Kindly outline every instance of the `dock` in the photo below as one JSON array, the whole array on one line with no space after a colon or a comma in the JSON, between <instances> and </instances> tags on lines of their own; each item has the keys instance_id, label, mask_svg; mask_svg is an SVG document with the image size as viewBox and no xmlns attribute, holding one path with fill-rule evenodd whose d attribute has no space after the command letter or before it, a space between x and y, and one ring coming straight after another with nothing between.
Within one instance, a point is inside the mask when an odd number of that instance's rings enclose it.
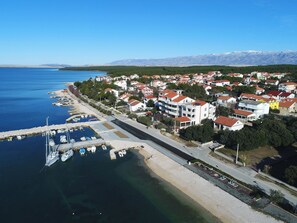
<instances>
[{"instance_id":1,"label":"dock","mask_svg":"<svg viewBox=\"0 0 297 223\"><path fill-rule=\"evenodd\" d=\"M15 130L3 132L0 132L0 140L2 140L7 139L11 137L24 136L37 135L47 131L48 130L53 130L66 129L70 129L82 127L90 127L91 124L97 124L101 122L102 121L92 121L90 122L85 122L71 123L59 124L55 125L43 126L25 129Z\"/></svg>"},{"instance_id":2,"label":"dock","mask_svg":"<svg viewBox=\"0 0 297 223\"><path fill-rule=\"evenodd\" d=\"M106 144L105 140L101 138L102 139L89 140L85 141L73 142L75 143L60 144L56 145L56 149L60 152L64 152L70 149L77 150L79 150L81 148L86 148L92 146L101 146L102 144Z\"/></svg>"}]
</instances>

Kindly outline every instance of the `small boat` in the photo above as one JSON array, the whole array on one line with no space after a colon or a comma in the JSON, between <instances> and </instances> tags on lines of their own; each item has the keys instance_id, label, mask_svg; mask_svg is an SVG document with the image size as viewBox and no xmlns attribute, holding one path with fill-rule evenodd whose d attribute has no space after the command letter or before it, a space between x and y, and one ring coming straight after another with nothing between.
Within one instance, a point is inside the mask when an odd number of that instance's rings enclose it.
<instances>
[{"instance_id":1,"label":"small boat","mask_svg":"<svg viewBox=\"0 0 297 223\"><path fill-rule=\"evenodd\" d=\"M13 139L13 137L10 137L6 140L8 141L12 141Z\"/></svg>"},{"instance_id":2,"label":"small boat","mask_svg":"<svg viewBox=\"0 0 297 223\"><path fill-rule=\"evenodd\" d=\"M123 151L119 151L118 154L121 158L122 157L124 156L122 152Z\"/></svg>"},{"instance_id":3,"label":"small boat","mask_svg":"<svg viewBox=\"0 0 297 223\"><path fill-rule=\"evenodd\" d=\"M72 149L69 150L65 152L61 155L61 161L65 162L66 161L73 156L74 153Z\"/></svg>"},{"instance_id":4,"label":"small boat","mask_svg":"<svg viewBox=\"0 0 297 223\"><path fill-rule=\"evenodd\" d=\"M105 146L103 143L102 148L103 150L107 150L106 144Z\"/></svg>"},{"instance_id":5,"label":"small boat","mask_svg":"<svg viewBox=\"0 0 297 223\"><path fill-rule=\"evenodd\" d=\"M96 140L98 138L94 137L91 137L92 140Z\"/></svg>"},{"instance_id":6,"label":"small boat","mask_svg":"<svg viewBox=\"0 0 297 223\"><path fill-rule=\"evenodd\" d=\"M92 146L91 148L91 152L94 153L96 152L96 146Z\"/></svg>"},{"instance_id":7,"label":"small boat","mask_svg":"<svg viewBox=\"0 0 297 223\"><path fill-rule=\"evenodd\" d=\"M60 138L60 142L63 143L67 143L67 140L66 135L61 135Z\"/></svg>"},{"instance_id":8,"label":"small boat","mask_svg":"<svg viewBox=\"0 0 297 223\"><path fill-rule=\"evenodd\" d=\"M93 147L87 147L87 151L90 152L91 152L92 148Z\"/></svg>"},{"instance_id":9,"label":"small boat","mask_svg":"<svg viewBox=\"0 0 297 223\"><path fill-rule=\"evenodd\" d=\"M55 143L53 139L50 139L49 142L49 146L53 147L54 145L55 147Z\"/></svg>"},{"instance_id":10,"label":"small boat","mask_svg":"<svg viewBox=\"0 0 297 223\"><path fill-rule=\"evenodd\" d=\"M80 148L79 152L80 154L81 155L85 155L86 151L84 148Z\"/></svg>"},{"instance_id":11,"label":"small boat","mask_svg":"<svg viewBox=\"0 0 297 223\"><path fill-rule=\"evenodd\" d=\"M19 140L21 140L25 138L25 136L18 135L17 138Z\"/></svg>"},{"instance_id":12,"label":"small boat","mask_svg":"<svg viewBox=\"0 0 297 223\"><path fill-rule=\"evenodd\" d=\"M86 140L91 140L91 138L90 137L86 137Z\"/></svg>"},{"instance_id":13,"label":"small boat","mask_svg":"<svg viewBox=\"0 0 297 223\"><path fill-rule=\"evenodd\" d=\"M46 135L46 155L46 159L45 166L49 166L48 167L52 165L59 160L59 153L56 147L52 146L52 143L50 138L51 130L50 132L47 128ZM48 129L48 117L46 120L46 125Z\"/></svg>"},{"instance_id":14,"label":"small boat","mask_svg":"<svg viewBox=\"0 0 297 223\"><path fill-rule=\"evenodd\" d=\"M70 143L75 143L76 142L75 139L70 139Z\"/></svg>"},{"instance_id":15,"label":"small boat","mask_svg":"<svg viewBox=\"0 0 297 223\"><path fill-rule=\"evenodd\" d=\"M81 137L80 140L82 141L86 141L86 137Z\"/></svg>"},{"instance_id":16,"label":"small boat","mask_svg":"<svg viewBox=\"0 0 297 223\"><path fill-rule=\"evenodd\" d=\"M122 154L125 155L126 155L126 150L124 150L126 149L122 150Z\"/></svg>"}]
</instances>

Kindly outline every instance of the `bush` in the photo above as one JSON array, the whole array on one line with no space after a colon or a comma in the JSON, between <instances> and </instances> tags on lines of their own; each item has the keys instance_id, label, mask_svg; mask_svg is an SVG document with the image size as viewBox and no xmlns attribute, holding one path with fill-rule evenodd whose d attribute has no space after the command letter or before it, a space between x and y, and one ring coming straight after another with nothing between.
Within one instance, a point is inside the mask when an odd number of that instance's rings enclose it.
<instances>
[{"instance_id":1,"label":"bush","mask_svg":"<svg viewBox=\"0 0 297 223\"><path fill-rule=\"evenodd\" d=\"M141 116L137 118L137 121L147 126L150 126L152 123L151 118L146 116Z\"/></svg>"}]
</instances>

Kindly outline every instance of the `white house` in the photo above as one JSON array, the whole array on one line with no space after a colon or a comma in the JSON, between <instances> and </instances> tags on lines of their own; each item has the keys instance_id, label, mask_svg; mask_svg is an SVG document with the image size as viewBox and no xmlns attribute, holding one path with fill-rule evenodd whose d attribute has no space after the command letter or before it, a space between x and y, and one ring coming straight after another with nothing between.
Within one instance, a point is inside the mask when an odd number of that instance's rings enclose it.
<instances>
[{"instance_id":1,"label":"white house","mask_svg":"<svg viewBox=\"0 0 297 223\"><path fill-rule=\"evenodd\" d=\"M107 88L103 91L106 93L109 92L113 94L113 96L114 94L117 99L119 96L119 91L115 90L116 89Z\"/></svg>"},{"instance_id":2,"label":"white house","mask_svg":"<svg viewBox=\"0 0 297 223\"><path fill-rule=\"evenodd\" d=\"M283 82L285 83L280 83L278 87L279 92L280 91L291 92L295 90L297 85L297 83L293 82Z\"/></svg>"},{"instance_id":3,"label":"white house","mask_svg":"<svg viewBox=\"0 0 297 223\"><path fill-rule=\"evenodd\" d=\"M220 130L225 130L236 131L242 129L244 126L244 124L240 121L236 119L223 116L218 116L214 121L214 128Z\"/></svg>"},{"instance_id":4,"label":"white house","mask_svg":"<svg viewBox=\"0 0 297 223\"><path fill-rule=\"evenodd\" d=\"M145 104L137 100L133 99L132 99L128 101L129 110L133 112L140 110L145 110L146 107Z\"/></svg>"},{"instance_id":5,"label":"white house","mask_svg":"<svg viewBox=\"0 0 297 223\"><path fill-rule=\"evenodd\" d=\"M120 81L116 81L113 83L121 88L121 89L126 90L127 90L127 81L125 80L118 80Z\"/></svg>"},{"instance_id":6,"label":"white house","mask_svg":"<svg viewBox=\"0 0 297 223\"><path fill-rule=\"evenodd\" d=\"M223 96L219 96L217 99L217 105L225 107L230 107L235 104L236 104L236 98L228 96L229 95L221 95Z\"/></svg>"},{"instance_id":7,"label":"white house","mask_svg":"<svg viewBox=\"0 0 297 223\"><path fill-rule=\"evenodd\" d=\"M230 85L230 81L228 80L214 80L216 81L212 81L212 85L217 86L224 87L222 86Z\"/></svg>"},{"instance_id":8,"label":"white house","mask_svg":"<svg viewBox=\"0 0 297 223\"><path fill-rule=\"evenodd\" d=\"M245 100L239 102L238 107L239 110L249 111L253 113L254 114L256 119L260 118L267 114L269 114L269 103L257 101Z\"/></svg>"},{"instance_id":9,"label":"white house","mask_svg":"<svg viewBox=\"0 0 297 223\"><path fill-rule=\"evenodd\" d=\"M139 75L137 74L132 74L134 75L130 75L130 79L133 80L134 79L138 79L139 77Z\"/></svg>"}]
</instances>

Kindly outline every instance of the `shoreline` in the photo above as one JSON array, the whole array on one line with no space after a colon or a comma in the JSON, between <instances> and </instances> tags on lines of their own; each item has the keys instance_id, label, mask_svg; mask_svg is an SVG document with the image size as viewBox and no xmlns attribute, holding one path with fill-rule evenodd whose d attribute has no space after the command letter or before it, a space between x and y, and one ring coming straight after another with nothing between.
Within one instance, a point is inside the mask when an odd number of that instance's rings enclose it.
<instances>
[{"instance_id":1,"label":"shoreline","mask_svg":"<svg viewBox=\"0 0 297 223\"><path fill-rule=\"evenodd\" d=\"M155 177L165 182L184 195L188 197L197 204L198 208L200 206L208 211L212 215L220 221L228 223L235 222L233 223L242 222L257 222L266 223L283 222L253 209L249 206L231 195L212 184L201 177L175 162L156 150L146 144L145 147L140 149L135 149L143 158L143 163L150 173Z\"/></svg>"},{"instance_id":2,"label":"shoreline","mask_svg":"<svg viewBox=\"0 0 297 223\"><path fill-rule=\"evenodd\" d=\"M233 222L260 222L266 223L283 222L263 213L253 209L248 205L199 176L183 166L177 163L163 154L143 142L144 148L134 148L138 152L144 166L153 177L157 177L160 181L164 182L178 192L184 197L189 199L189 203L193 202L197 207L201 207L211 214L210 215L222 222L230 223ZM79 110L88 113L92 113L99 118L95 111L93 111L83 104L81 103L67 91L64 94L73 99L74 106ZM129 142L132 144L140 144L135 142ZM103 116L99 117L102 121Z\"/></svg>"}]
</instances>

